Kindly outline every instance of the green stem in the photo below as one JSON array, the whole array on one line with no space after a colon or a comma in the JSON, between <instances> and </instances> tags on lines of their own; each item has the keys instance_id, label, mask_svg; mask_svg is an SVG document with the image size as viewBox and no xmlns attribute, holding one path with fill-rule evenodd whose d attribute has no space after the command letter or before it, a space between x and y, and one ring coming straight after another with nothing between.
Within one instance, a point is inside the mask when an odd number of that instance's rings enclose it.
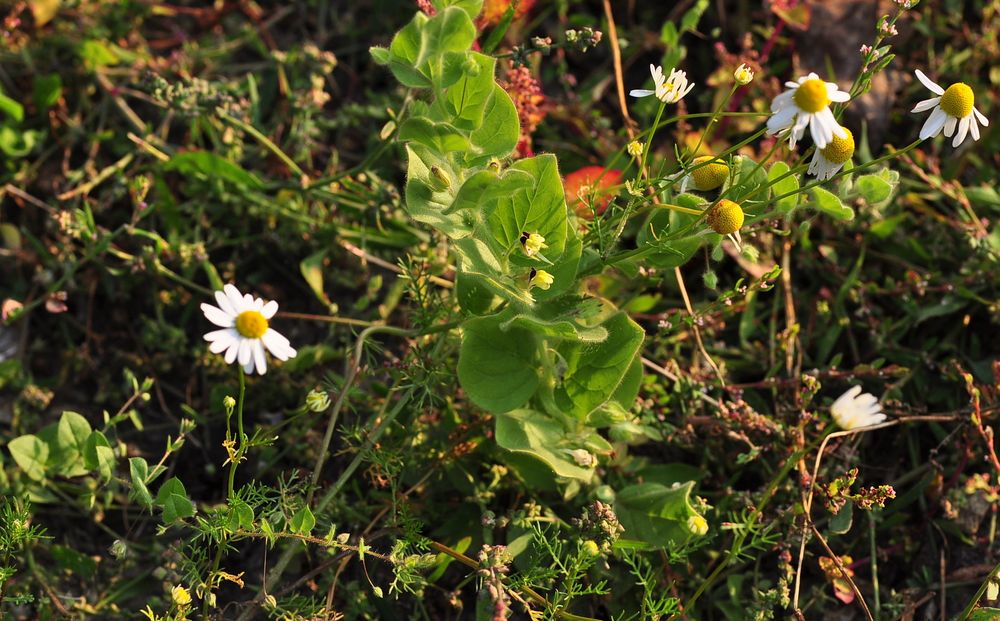
<instances>
[{"instance_id":1,"label":"green stem","mask_svg":"<svg viewBox=\"0 0 1000 621\"><path fill-rule=\"evenodd\" d=\"M239 372L240 386L237 407L237 424L238 444L233 461L230 465L227 499L231 500L235 498L234 490L235 474L238 465L246 451L246 437L244 431L244 426L243 415L245 395L245 372L241 366Z\"/></svg>"},{"instance_id":2,"label":"green stem","mask_svg":"<svg viewBox=\"0 0 1000 621\"><path fill-rule=\"evenodd\" d=\"M237 127L250 135L282 161L294 172L300 177L307 177L306 173L285 153L271 140L253 126L224 112L220 112L219 117L223 120Z\"/></svg>"},{"instance_id":3,"label":"green stem","mask_svg":"<svg viewBox=\"0 0 1000 621\"><path fill-rule=\"evenodd\" d=\"M958 616L957 621L965 621L969 618L986 591L990 582L994 580L1000 579L1000 564L994 567L980 586L975 594L969 603Z\"/></svg>"}]
</instances>

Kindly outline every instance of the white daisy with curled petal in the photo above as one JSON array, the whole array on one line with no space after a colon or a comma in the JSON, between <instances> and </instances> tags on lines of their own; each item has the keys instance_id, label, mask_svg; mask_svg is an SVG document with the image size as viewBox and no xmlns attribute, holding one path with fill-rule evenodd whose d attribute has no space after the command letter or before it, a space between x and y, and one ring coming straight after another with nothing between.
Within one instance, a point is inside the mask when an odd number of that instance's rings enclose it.
<instances>
[{"instance_id":1,"label":"white daisy with curled petal","mask_svg":"<svg viewBox=\"0 0 1000 621\"><path fill-rule=\"evenodd\" d=\"M255 371L262 375L266 373L267 365L264 348L278 359L284 361L296 356L296 351L285 337L269 327L269 321L279 309L276 301L265 302L248 294L242 295L234 285L226 284L222 291L215 291L217 306L202 302L201 308L206 318L221 329L206 333L203 338L210 343L209 350L214 353L225 353L225 360L229 365L237 361L249 375Z\"/></svg>"},{"instance_id":2,"label":"white daisy with curled petal","mask_svg":"<svg viewBox=\"0 0 1000 621\"><path fill-rule=\"evenodd\" d=\"M831 406L831 414L838 426L845 430L849 430L876 425L886 420L886 415L881 412L881 407L876 397L868 393L861 393L862 387L854 386L841 395Z\"/></svg>"},{"instance_id":3,"label":"white daisy with curled petal","mask_svg":"<svg viewBox=\"0 0 1000 621\"><path fill-rule=\"evenodd\" d=\"M810 164L807 173L816 176L819 181L827 180L835 176L852 156L855 150L855 144L852 133L848 129L843 128L847 135L846 139L835 136L825 148L815 150Z\"/></svg>"},{"instance_id":4,"label":"white daisy with curled petal","mask_svg":"<svg viewBox=\"0 0 1000 621\"><path fill-rule=\"evenodd\" d=\"M794 148L797 141L801 139L807 127L818 150L824 148L832 141L834 136L846 138L843 128L838 123L829 107L832 102L847 102L850 98L849 93L840 90L836 83L824 82L814 72L795 81L789 81L784 84L790 89L778 95L771 104L772 116L768 119L767 126L768 134L772 135L788 131L790 148Z\"/></svg>"},{"instance_id":5,"label":"white daisy with curled petal","mask_svg":"<svg viewBox=\"0 0 1000 621\"><path fill-rule=\"evenodd\" d=\"M937 96L919 102L911 112L916 113L934 109L923 125L920 134L921 141L935 136L943 130L946 137L955 136L951 146L957 147L963 143L967 135L971 135L974 141L978 141L980 135L978 123L985 127L989 124L988 119L974 107L974 93L966 83L955 83L945 89L931 80L919 69L915 73L920 82Z\"/></svg>"},{"instance_id":6,"label":"white daisy with curled petal","mask_svg":"<svg viewBox=\"0 0 1000 621\"><path fill-rule=\"evenodd\" d=\"M676 103L691 91L694 86L693 82L689 84L684 71L672 70L669 76L664 77L662 67L650 64L650 70L654 83L654 90L642 89L635 89L629 92L631 96L639 98L654 95L662 102L666 104Z\"/></svg>"}]
</instances>

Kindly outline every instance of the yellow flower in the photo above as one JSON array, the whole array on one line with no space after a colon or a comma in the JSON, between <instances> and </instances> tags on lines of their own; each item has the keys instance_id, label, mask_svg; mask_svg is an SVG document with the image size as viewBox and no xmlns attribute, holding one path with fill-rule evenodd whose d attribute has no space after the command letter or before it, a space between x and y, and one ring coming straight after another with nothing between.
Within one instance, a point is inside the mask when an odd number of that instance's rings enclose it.
<instances>
[{"instance_id":1,"label":"yellow flower","mask_svg":"<svg viewBox=\"0 0 1000 621\"><path fill-rule=\"evenodd\" d=\"M548 272L544 270L532 270L529 277L529 287L537 287L543 290L548 290L554 282L554 277Z\"/></svg>"},{"instance_id":2,"label":"yellow flower","mask_svg":"<svg viewBox=\"0 0 1000 621\"><path fill-rule=\"evenodd\" d=\"M520 238L521 243L525 253L527 256L531 257L537 254L542 250L548 247L543 236L537 233L533 233L523 232Z\"/></svg>"},{"instance_id":3,"label":"yellow flower","mask_svg":"<svg viewBox=\"0 0 1000 621\"><path fill-rule=\"evenodd\" d=\"M171 590L171 597L174 604L179 607L184 607L189 605L192 600L190 591L182 586L178 585L173 587Z\"/></svg>"},{"instance_id":4,"label":"yellow flower","mask_svg":"<svg viewBox=\"0 0 1000 621\"><path fill-rule=\"evenodd\" d=\"M639 158L643 151L643 146L638 140L632 140L627 146L627 151L631 156L635 158Z\"/></svg>"}]
</instances>

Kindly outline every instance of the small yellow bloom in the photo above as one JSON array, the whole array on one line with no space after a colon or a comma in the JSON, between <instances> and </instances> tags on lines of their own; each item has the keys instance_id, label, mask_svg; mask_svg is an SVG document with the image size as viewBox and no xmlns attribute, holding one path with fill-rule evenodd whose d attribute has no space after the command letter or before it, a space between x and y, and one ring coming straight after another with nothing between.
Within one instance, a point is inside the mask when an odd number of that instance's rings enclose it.
<instances>
[{"instance_id":1,"label":"small yellow bloom","mask_svg":"<svg viewBox=\"0 0 1000 621\"><path fill-rule=\"evenodd\" d=\"M710 210L707 216L707 222L710 228L715 232L721 235L727 235L735 233L742 227L744 220L744 213L738 204L727 199L722 199Z\"/></svg>"},{"instance_id":2,"label":"small yellow bloom","mask_svg":"<svg viewBox=\"0 0 1000 621\"><path fill-rule=\"evenodd\" d=\"M709 527L707 520L703 517L699 515L693 515L687 519L687 524L688 530L693 534L699 536L703 536L708 533Z\"/></svg>"},{"instance_id":3,"label":"small yellow bloom","mask_svg":"<svg viewBox=\"0 0 1000 621\"><path fill-rule=\"evenodd\" d=\"M171 590L171 597L174 604L179 607L184 607L189 605L192 601L190 591L182 586L178 585L173 587Z\"/></svg>"},{"instance_id":4,"label":"small yellow bloom","mask_svg":"<svg viewBox=\"0 0 1000 621\"><path fill-rule=\"evenodd\" d=\"M543 290L548 290L554 282L554 277L548 272L544 270L532 270L529 277L529 287L537 287Z\"/></svg>"},{"instance_id":5,"label":"small yellow bloom","mask_svg":"<svg viewBox=\"0 0 1000 621\"><path fill-rule=\"evenodd\" d=\"M737 83L741 85L749 84L754 79L754 73L744 62L734 71L734 78Z\"/></svg>"},{"instance_id":6,"label":"small yellow bloom","mask_svg":"<svg viewBox=\"0 0 1000 621\"><path fill-rule=\"evenodd\" d=\"M643 150L643 144L636 140L632 140L626 147L628 154L635 158L639 158L642 154Z\"/></svg>"},{"instance_id":7,"label":"small yellow bloom","mask_svg":"<svg viewBox=\"0 0 1000 621\"><path fill-rule=\"evenodd\" d=\"M531 257L537 254L542 250L548 247L543 236L537 233L533 233L523 232L520 238L521 243L525 253L527 256Z\"/></svg>"}]
</instances>

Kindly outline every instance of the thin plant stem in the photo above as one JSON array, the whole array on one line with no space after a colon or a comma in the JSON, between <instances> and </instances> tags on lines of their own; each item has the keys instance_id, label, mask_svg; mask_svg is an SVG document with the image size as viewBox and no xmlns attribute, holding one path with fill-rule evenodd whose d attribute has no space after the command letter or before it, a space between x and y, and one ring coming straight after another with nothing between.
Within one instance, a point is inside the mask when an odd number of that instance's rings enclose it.
<instances>
[{"instance_id":1,"label":"thin plant stem","mask_svg":"<svg viewBox=\"0 0 1000 621\"><path fill-rule=\"evenodd\" d=\"M240 366L239 374L240 385L237 406L237 424L238 444L233 461L230 465L228 484L227 498L231 500L235 498L234 489L235 475L237 467L242 458L246 452L243 414L244 408L246 382L244 369Z\"/></svg>"}]
</instances>

